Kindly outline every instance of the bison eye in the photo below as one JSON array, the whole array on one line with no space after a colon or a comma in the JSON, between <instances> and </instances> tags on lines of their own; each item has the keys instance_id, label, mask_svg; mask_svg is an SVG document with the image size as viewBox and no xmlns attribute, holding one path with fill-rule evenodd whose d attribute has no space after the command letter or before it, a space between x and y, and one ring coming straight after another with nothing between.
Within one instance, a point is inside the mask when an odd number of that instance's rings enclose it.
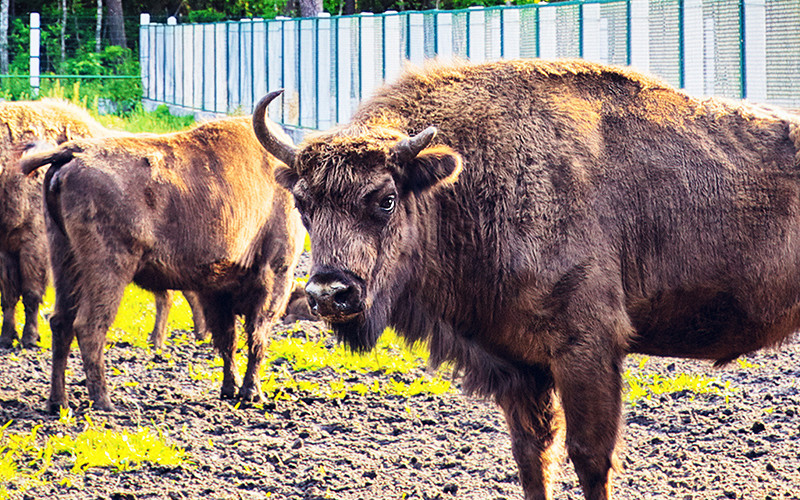
<instances>
[{"instance_id":1,"label":"bison eye","mask_svg":"<svg viewBox=\"0 0 800 500\"><path fill-rule=\"evenodd\" d=\"M396 200L396 195L392 194L382 199L379 205L380 209L386 214L390 214L394 211Z\"/></svg>"}]
</instances>

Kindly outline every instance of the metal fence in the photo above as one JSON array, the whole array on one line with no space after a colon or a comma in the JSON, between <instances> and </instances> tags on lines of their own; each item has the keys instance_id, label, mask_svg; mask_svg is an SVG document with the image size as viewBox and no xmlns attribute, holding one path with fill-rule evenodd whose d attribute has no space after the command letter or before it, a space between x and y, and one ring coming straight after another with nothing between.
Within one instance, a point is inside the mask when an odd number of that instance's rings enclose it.
<instances>
[{"instance_id":1,"label":"metal fence","mask_svg":"<svg viewBox=\"0 0 800 500\"><path fill-rule=\"evenodd\" d=\"M406 61L420 66L427 58L465 58L475 62L509 58L534 58L577 57L647 70L694 95L715 95L800 108L800 0L587 0L513 7L475 8L458 11L389 12L385 14L274 20L246 19L236 22L201 24L155 24L143 13L140 28L140 58L145 101L151 104L167 104L187 111L217 113L250 112L259 98L270 90L285 88L280 105L271 107L270 118L291 128L323 129L348 120L358 103L378 86L397 77Z\"/></svg>"}]
</instances>

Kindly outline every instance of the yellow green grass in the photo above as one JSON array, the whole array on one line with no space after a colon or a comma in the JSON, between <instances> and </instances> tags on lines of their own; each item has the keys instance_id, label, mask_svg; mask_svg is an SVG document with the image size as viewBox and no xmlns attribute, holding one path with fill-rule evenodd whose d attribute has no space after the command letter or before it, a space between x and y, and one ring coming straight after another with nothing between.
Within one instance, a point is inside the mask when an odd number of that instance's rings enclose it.
<instances>
[{"instance_id":1,"label":"yellow green grass","mask_svg":"<svg viewBox=\"0 0 800 500\"><path fill-rule=\"evenodd\" d=\"M106 467L118 471L129 471L150 464L166 467L174 467L186 462L186 454L184 450L168 442L165 436L144 427L119 431L105 429L102 423L96 423L87 415L80 430L70 412L64 411L59 421L62 432L47 436L39 436L40 426L36 426L29 432L13 432L7 429L12 422L8 422L0 430L0 499L13 498L17 494L46 481L43 477L46 472L53 473L51 466L54 456L67 455L72 465L70 473L62 473L61 477L46 479L68 485L88 469L94 467Z\"/></svg>"}]
</instances>

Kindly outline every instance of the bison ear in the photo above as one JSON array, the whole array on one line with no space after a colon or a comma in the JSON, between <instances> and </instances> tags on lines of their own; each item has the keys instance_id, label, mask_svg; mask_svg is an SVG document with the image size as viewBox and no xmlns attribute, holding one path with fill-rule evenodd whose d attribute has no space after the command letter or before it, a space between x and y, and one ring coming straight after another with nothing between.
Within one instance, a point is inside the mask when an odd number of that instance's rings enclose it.
<instances>
[{"instance_id":1,"label":"bison ear","mask_svg":"<svg viewBox=\"0 0 800 500\"><path fill-rule=\"evenodd\" d=\"M437 145L422 150L411 160L401 166L403 173L403 187L406 192L411 191L417 193L436 187L451 184L456 181L461 170L463 161L461 155L448 146L442 145Z\"/></svg>"},{"instance_id":2,"label":"bison ear","mask_svg":"<svg viewBox=\"0 0 800 500\"><path fill-rule=\"evenodd\" d=\"M299 174L293 169L286 167L277 167L275 170L275 177L278 184L287 189L291 191L299 179Z\"/></svg>"}]
</instances>

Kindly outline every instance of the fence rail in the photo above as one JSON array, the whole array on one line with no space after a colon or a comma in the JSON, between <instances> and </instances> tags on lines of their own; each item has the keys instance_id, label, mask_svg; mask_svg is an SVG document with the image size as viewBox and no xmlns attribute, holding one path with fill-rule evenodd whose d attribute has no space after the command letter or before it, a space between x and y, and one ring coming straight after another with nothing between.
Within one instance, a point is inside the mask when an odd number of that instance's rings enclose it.
<instances>
[{"instance_id":1,"label":"fence rail","mask_svg":"<svg viewBox=\"0 0 800 500\"><path fill-rule=\"evenodd\" d=\"M549 4L443 11L409 12L278 20L244 19L240 21L204 24L154 24L143 13L140 28L140 59L145 100L152 104L166 104L189 111L215 113L250 112L259 98L270 90L285 88L280 104L271 108L269 117L291 128L325 129L348 119L360 101L382 83L395 79L406 61L419 65L433 56L443 60L462 58L477 62L508 58L534 58L578 57L646 70L695 95L715 95L800 108L800 2L793 0L588 0Z\"/></svg>"}]
</instances>

